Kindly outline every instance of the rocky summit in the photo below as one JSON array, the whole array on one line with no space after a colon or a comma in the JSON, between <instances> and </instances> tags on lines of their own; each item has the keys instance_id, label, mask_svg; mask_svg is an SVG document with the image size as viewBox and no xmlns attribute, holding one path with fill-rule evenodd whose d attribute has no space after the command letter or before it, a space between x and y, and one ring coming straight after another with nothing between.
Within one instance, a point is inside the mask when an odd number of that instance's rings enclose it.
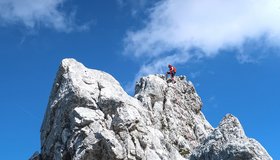
<instances>
[{"instance_id":1,"label":"rocky summit","mask_svg":"<svg viewBox=\"0 0 280 160\"><path fill-rule=\"evenodd\" d=\"M237 118L230 114L225 116L217 128L213 128L205 118L201 111L202 107L202 102L193 85L185 76L181 76L175 77L176 83L167 83L165 79L164 75L151 75L141 78L136 84L134 97L129 96L120 85L110 74L100 71L87 68L82 64L73 59L64 59L59 68L51 93L41 129L41 151L34 154L30 159L33 160L228 160L273 160L263 147L255 140L251 138L247 138L243 129Z\"/></svg>"}]
</instances>

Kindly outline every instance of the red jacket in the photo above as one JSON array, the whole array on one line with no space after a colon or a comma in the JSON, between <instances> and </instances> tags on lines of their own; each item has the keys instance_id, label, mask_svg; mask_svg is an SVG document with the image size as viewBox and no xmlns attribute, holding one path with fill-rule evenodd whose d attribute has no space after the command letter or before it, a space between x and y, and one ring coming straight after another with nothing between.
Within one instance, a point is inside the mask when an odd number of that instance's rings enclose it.
<instances>
[{"instance_id":1,"label":"red jacket","mask_svg":"<svg viewBox=\"0 0 280 160\"><path fill-rule=\"evenodd\" d=\"M170 72L176 72L176 68L173 66L172 66L168 69L170 69Z\"/></svg>"}]
</instances>

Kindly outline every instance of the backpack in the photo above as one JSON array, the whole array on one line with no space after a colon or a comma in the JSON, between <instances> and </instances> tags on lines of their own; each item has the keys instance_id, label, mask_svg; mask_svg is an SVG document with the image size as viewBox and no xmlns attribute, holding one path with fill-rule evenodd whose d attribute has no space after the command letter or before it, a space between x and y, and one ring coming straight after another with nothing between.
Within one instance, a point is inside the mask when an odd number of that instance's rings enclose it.
<instances>
[{"instance_id":1,"label":"backpack","mask_svg":"<svg viewBox=\"0 0 280 160\"><path fill-rule=\"evenodd\" d=\"M176 72L176 69L173 65L172 68L173 66L173 71Z\"/></svg>"}]
</instances>

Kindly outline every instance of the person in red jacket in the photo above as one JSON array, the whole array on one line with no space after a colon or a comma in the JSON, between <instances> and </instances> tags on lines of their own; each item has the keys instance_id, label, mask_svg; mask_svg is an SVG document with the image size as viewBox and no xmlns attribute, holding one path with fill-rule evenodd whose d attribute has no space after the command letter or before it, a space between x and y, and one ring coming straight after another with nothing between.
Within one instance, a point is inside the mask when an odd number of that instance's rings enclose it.
<instances>
[{"instance_id":1,"label":"person in red jacket","mask_svg":"<svg viewBox=\"0 0 280 160\"><path fill-rule=\"evenodd\" d=\"M176 73L176 68L170 64L168 66L169 70L170 71L166 73L166 78L168 78L168 74L170 74L172 81L173 83L177 82L174 80L174 77Z\"/></svg>"}]
</instances>

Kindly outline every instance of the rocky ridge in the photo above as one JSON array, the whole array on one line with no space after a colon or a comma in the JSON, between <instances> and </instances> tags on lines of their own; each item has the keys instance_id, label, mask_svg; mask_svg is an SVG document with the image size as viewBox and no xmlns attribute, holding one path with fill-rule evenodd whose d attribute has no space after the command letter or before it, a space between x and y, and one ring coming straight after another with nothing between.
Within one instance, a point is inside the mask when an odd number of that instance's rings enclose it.
<instances>
[{"instance_id":1,"label":"rocky ridge","mask_svg":"<svg viewBox=\"0 0 280 160\"><path fill-rule=\"evenodd\" d=\"M213 128L205 118L201 111L202 103L191 82L187 80L185 76L176 77L177 84L167 83L164 79L164 75L151 75L141 78L136 84L134 97L129 96L115 79L107 73L100 71L86 68L85 66L73 59L64 59L59 68L53 87L41 129L41 152L33 155L30 159L47 160L125 160L180 160L187 159L194 160L243 159L268 160L272 159L263 147L255 139L247 138L242 127L237 118L229 114L225 116L217 128Z\"/></svg>"}]
</instances>

